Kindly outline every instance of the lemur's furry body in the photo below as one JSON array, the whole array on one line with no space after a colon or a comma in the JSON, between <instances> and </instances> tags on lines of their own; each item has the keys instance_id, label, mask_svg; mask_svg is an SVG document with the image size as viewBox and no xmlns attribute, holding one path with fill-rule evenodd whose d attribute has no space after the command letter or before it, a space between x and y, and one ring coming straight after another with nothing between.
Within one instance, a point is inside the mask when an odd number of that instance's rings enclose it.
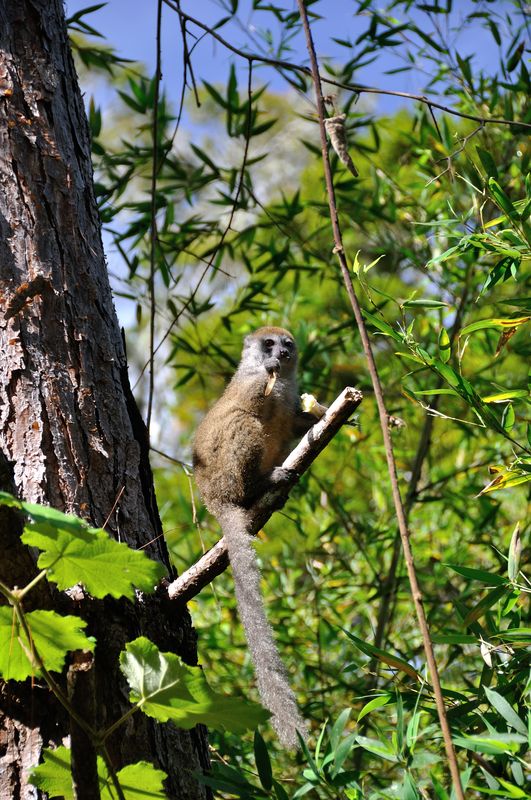
<instances>
[{"instance_id":1,"label":"lemur's furry body","mask_svg":"<svg viewBox=\"0 0 531 800\"><path fill-rule=\"evenodd\" d=\"M260 575L250 534L248 509L259 496L276 484L285 482L293 476L280 466L289 452L291 440L309 429L316 419L301 411L296 377L297 349L292 335L284 329L268 327L258 330L246 337L239 366L224 393L208 413L198 428L194 442L193 459L196 480L206 506L219 521L226 539L233 572L238 608L255 667L260 695L264 704L273 714L272 721L281 741L288 746L297 746L296 730L305 736L306 727L299 713L274 641L272 630L266 618L260 590Z\"/></svg>"}]
</instances>

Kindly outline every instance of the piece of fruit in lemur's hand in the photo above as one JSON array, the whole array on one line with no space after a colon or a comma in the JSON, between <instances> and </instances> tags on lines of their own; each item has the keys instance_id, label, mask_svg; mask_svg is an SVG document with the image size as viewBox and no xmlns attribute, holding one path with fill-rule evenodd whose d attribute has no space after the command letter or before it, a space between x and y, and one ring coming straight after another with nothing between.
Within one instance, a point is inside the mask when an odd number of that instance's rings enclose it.
<instances>
[{"instance_id":1,"label":"piece of fruit in lemur's hand","mask_svg":"<svg viewBox=\"0 0 531 800\"><path fill-rule=\"evenodd\" d=\"M263 327L245 337L241 359L235 374L222 395L200 424L194 440L193 461L196 480L206 506L219 521L228 546L240 615L255 667L262 704L272 713L272 721L282 743L291 747L298 745L297 732L306 737L306 725L299 712L265 614L260 588L260 574L250 534L251 518L248 510L257 498L269 489L292 480L294 474L281 466L289 451L293 439L305 433L316 422L317 414L302 410L297 383L297 347L293 337L285 328Z\"/></svg>"}]
</instances>

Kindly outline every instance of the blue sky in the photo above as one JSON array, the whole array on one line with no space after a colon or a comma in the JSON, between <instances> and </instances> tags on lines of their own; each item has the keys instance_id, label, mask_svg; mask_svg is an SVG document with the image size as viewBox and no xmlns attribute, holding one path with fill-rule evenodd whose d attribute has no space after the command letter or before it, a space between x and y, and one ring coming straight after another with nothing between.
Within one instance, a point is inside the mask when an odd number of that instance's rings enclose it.
<instances>
[{"instance_id":1,"label":"blue sky","mask_svg":"<svg viewBox=\"0 0 531 800\"><path fill-rule=\"evenodd\" d=\"M141 0L109 0L106 6L85 19L103 34L122 56L144 62L152 74L155 66L155 38L156 2ZM332 37L355 39L368 23L367 17L354 15L359 4L353 0L323 0L314 7L324 18L313 23L313 32L319 56L336 56L344 61L347 51L332 42ZM418 71L385 76L384 71L404 64L390 53L386 53L376 64L362 69L358 76L360 82L384 88L416 93L422 92L425 79L422 70L423 64L416 64ZM182 72L180 32L177 17L168 7L163 6L163 80L169 97L176 100L179 95ZM214 44L206 37L195 50L193 60L196 77L212 82L226 80L229 64L236 58L219 44ZM271 13L251 12L249 0L240 0L242 27L232 22L220 29L220 34L239 47L256 49L249 40L246 31L254 32L262 27L272 26L273 38L276 33ZM457 42L461 56L473 55L475 64L485 67L494 56L492 38L477 26L471 27L462 26ZM218 21L226 14L216 0L182 0L181 5L184 11L208 24ZM307 56L302 38L293 41L293 52L287 55L288 60L304 64ZM454 22L458 22L473 5L469 0L454 0ZM274 90L281 90L287 87L282 78L267 67L267 79ZM96 0L66 0L67 14L73 14ZM388 113L403 102L389 98L378 98L379 110ZM494 7L489 5L492 14L510 8L509 0L498 0ZM297 9L294 0L284 0L282 5L288 9ZM430 30L429 23L424 29L429 36ZM423 16L423 26L427 19Z\"/></svg>"}]
</instances>

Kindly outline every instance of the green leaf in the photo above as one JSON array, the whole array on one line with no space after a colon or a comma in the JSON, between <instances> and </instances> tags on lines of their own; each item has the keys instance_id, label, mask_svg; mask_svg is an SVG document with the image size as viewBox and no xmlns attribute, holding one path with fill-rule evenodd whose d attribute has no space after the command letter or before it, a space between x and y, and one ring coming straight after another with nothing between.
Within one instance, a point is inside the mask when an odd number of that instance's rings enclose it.
<instances>
[{"instance_id":1,"label":"green leaf","mask_svg":"<svg viewBox=\"0 0 531 800\"><path fill-rule=\"evenodd\" d=\"M476 145L476 151L486 172L488 176L498 180L498 171L494 160L491 154L487 151Z\"/></svg>"},{"instance_id":2,"label":"green leaf","mask_svg":"<svg viewBox=\"0 0 531 800\"><path fill-rule=\"evenodd\" d=\"M513 429L515 422L515 413L513 405L509 402L505 407L502 416L502 425L505 431L509 432Z\"/></svg>"},{"instance_id":3,"label":"green leaf","mask_svg":"<svg viewBox=\"0 0 531 800\"><path fill-rule=\"evenodd\" d=\"M484 329L492 329L501 330L513 328L516 328L528 322L531 318L529 315L517 318L495 318L480 320L467 326L461 330L459 336L464 336L476 331Z\"/></svg>"},{"instance_id":4,"label":"green leaf","mask_svg":"<svg viewBox=\"0 0 531 800\"><path fill-rule=\"evenodd\" d=\"M496 691L491 689L486 686L483 686L484 691L490 703L506 721L508 725L516 730L524 736L527 736L527 727L506 699Z\"/></svg>"},{"instance_id":5,"label":"green leaf","mask_svg":"<svg viewBox=\"0 0 531 800\"><path fill-rule=\"evenodd\" d=\"M406 773L401 787L399 787L399 793L400 800L419 800L420 797L413 779L409 773Z\"/></svg>"},{"instance_id":6,"label":"green leaf","mask_svg":"<svg viewBox=\"0 0 531 800\"><path fill-rule=\"evenodd\" d=\"M436 395L459 396L458 392L453 389L447 388L432 388L434 389L419 390L415 390L414 393L415 395L426 396Z\"/></svg>"},{"instance_id":7,"label":"green leaf","mask_svg":"<svg viewBox=\"0 0 531 800\"><path fill-rule=\"evenodd\" d=\"M332 777L335 778L339 775L340 771L345 760L349 756L356 745L357 734L352 733L341 739L333 753L333 762Z\"/></svg>"},{"instance_id":8,"label":"green leaf","mask_svg":"<svg viewBox=\"0 0 531 800\"><path fill-rule=\"evenodd\" d=\"M510 544L508 558L508 576L511 581L516 581L519 573L521 553L522 548L520 534L520 526L518 522L513 532Z\"/></svg>"},{"instance_id":9,"label":"green leaf","mask_svg":"<svg viewBox=\"0 0 531 800\"><path fill-rule=\"evenodd\" d=\"M383 742L379 740L359 735L354 738L361 747L370 752L394 763L398 762L398 756L390 747L387 742Z\"/></svg>"},{"instance_id":10,"label":"green leaf","mask_svg":"<svg viewBox=\"0 0 531 800\"><path fill-rule=\"evenodd\" d=\"M396 728L395 730L397 751L400 756L403 756L404 752L403 748L404 744L404 723L403 702L401 694L397 690L396 695Z\"/></svg>"},{"instance_id":11,"label":"green leaf","mask_svg":"<svg viewBox=\"0 0 531 800\"><path fill-rule=\"evenodd\" d=\"M22 541L43 551L38 560L38 567L48 570L48 578L56 583L60 589L66 589L81 582L92 596L99 598L109 595L116 598L123 596L133 600L135 587L151 593L165 572L164 566L148 558L143 551L132 550L126 544L114 541L103 529L90 529L86 526L65 528L62 522L58 520L58 526L36 523L26 527L22 536Z\"/></svg>"},{"instance_id":12,"label":"green leaf","mask_svg":"<svg viewBox=\"0 0 531 800\"><path fill-rule=\"evenodd\" d=\"M227 86L227 106L234 112L238 112L239 102L239 98L237 88L237 78L234 63L231 63L230 67L229 78Z\"/></svg>"},{"instance_id":13,"label":"green leaf","mask_svg":"<svg viewBox=\"0 0 531 800\"><path fill-rule=\"evenodd\" d=\"M351 708L345 708L339 715L332 728L330 734L330 744L333 751L337 748L338 745L344 730L349 720L352 710Z\"/></svg>"},{"instance_id":14,"label":"green leaf","mask_svg":"<svg viewBox=\"0 0 531 800\"><path fill-rule=\"evenodd\" d=\"M483 489L480 493L481 495L502 489L509 488L523 484L531 480L531 473L523 473L515 470L507 469L503 466L498 467L490 467L491 472L496 473L496 477L488 484Z\"/></svg>"},{"instance_id":15,"label":"green leaf","mask_svg":"<svg viewBox=\"0 0 531 800\"><path fill-rule=\"evenodd\" d=\"M273 781L273 789L275 794L276 800L289 800L289 796L281 784L276 781Z\"/></svg>"},{"instance_id":16,"label":"green leaf","mask_svg":"<svg viewBox=\"0 0 531 800\"><path fill-rule=\"evenodd\" d=\"M519 220L519 215L513 204L500 185L494 178L490 177L488 183L489 187L496 202L508 217L514 220Z\"/></svg>"},{"instance_id":17,"label":"green leaf","mask_svg":"<svg viewBox=\"0 0 531 800\"><path fill-rule=\"evenodd\" d=\"M391 326L380 318L372 314L365 310L362 310L363 316L375 327L383 334L389 336L399 343L402 343L402 337L397 333L394 330Z\"/></svg>"},{"instance_id":18,"label":"green leaf","mask_svg":"<svg viewBox=\"0 0 531 800\"><path fill-rule=\"evenodd\" d=\"M385 694L374 698L365 705L361 710L356 721L360 722L367 714L376 709L380 708L387 704L391 700L391 695Z\"/></svg>"},{"instance_id":19,"label":"green leaf","mask_svg":"<svg viewBox=\"0 0 531 800\"><path fill-rule=\"evenodd\" d=\"M449 337L446 328L442 327L439 334L438 344L439 354L440 359L443 363L447 363L450 357L451 353L451 345Z\"/></svg>"},{"instance_id":20,"label":"green leaf","mask_svg":"<svg viewBox=\"0 0 531 800\"><path fill-rule=\"evenodd\" d=\"M46 747L43 751L43 763L30 769L29 783L47 793L52 798L59 796L67 800L73 800L74 796L72 784L70 748L60 746L53 750Z\"/></svg>"},{"instance_id":21,"label":"green leaf","mask_svg":"<svg viewBox=\"0 0 531 800\"><path fill-rule=\"evenodd\" d=\"M451 800L448 794L435 775L432 772L430 775L436 799L437 800Z\"/></svg>"},{"instance_id":22,"label":"green leaf","mask_svg":"<svg viewBox=\"0 0 531 800\"><path fill-rule=\"evenodd\" d=\"M523 52L525 51L525 42L521 42L517 47L506 63L506 68L509 73L513 71L521 60Z\"/></svg>"},{"instance_id":23,"label":"green leaf","mask_svg":"<svg viewBox=\"0 0 531 800\"><path fill-rule=\"evenodd\" d=\"M88 529L87 523L73 515L69 515L49 506L22 501L5 492L0 492L0 504L17 508L30 517L35 525L40 531L44 535L54 536L57 529L68 531L74 535L82 537Z\"/></svg>"},{"instance_id":24,"label":"green leaf","mask_svg":"<svg viewBox=\"0 0 531 800\"><path fill-rule=\"evenodd\" d=\"M29 626L33 643L48 670L60 672L64 665L67 653L75 650L94 651L95 642L85 635L86 622L75 616L62 616L53 611L37 610L25 614ZM32 661L30 645L11 607L3 606L0 610L0 674L6 679L23 680L32 675L39 675L40 671Z\"/></svg>"},{"instance_id":25,"label":"green leaf","mask_svg":"<svg viewBox=\"0 0 531 800\"><path fill-rule=\"evenodd\" d=\"M126 800L167 800L167 795L163 783L167 776L165 772L156 768L149 762L141 761L126 766L117 772L118 781ZM115 800L116 794L111 778L107 773L103 760L98 756L98 772L105 770L106 778L106 786L101 792L101 800Z\"/></svg>"},{"instance_id":26,"label":"green leaf","mask_svg":"<svg viewBox=\"0 0 531 800\"><path fill-rule=\"evenodd\" d=\"M254 738L254 749L255 761L260 782L262 786L266 791L270 791L273 785L273 776L271 763L266 744L258 731L255 731Z\"/></svg>"},{"instance_id":27,"label":"green leaf","mask_svg":"<svg viewBox=\"0 0 531 800\"><path fill-rule=\"evenodd\" d=\"M418 299L413 299L405 301L401 304L403 308L431 308L436 309L441 308L445 308L449 305L444 302L435 300L428 298L420 298Z\"/></svg>"},{"instance_id":28,"label":"green leaf","mask_svg":"<svg viewBox=\"0 0 531 800\"><path fill-rule=\"evenodd\" d=\"M197 780L203 784L213 789L218 793L222 793L232 795L243 798L251 797L258 791L257 787L252 786L248 781L243 778L240 772L226 764L219 764L214 763L212 772L206 773L198 772L196 775Z\"/></svg>"},{"instance_id":29,"label":"green leaf","mask_svg":"<svg viewBox=\"0 0 531 800\"><path fill-rule=\"evenodd\" d=\"M395 355L406 360L410 360L423 366L426 366L426 362L419 357L409 353L397 352L396 351Z\"/></svg>"},{"instance_id":30,"label":"green leaf","mask_svg":"<svg viewBox=\"0 0 531 800\"><path fill-rule=\"evenodd\" d=\"M435 358L431 358L430 364L444 379L447 382L458 391L462 388L462 378L453 368L439 359Z\"/></svg>"},{"instance_id":31,"label":"green leaf","mask_svg":"<svg viewBox=\"0 0 531 800\"><path fill-rule=\"evenodd\" d=\"M483 614L508 593L506 586L498 586L498 587L490 591L470 610L463 621L463 626L467 627L481 617Z\"/></svg>"},{"instance_id":32,"label":"green leaf","mask_svg":"<svg viewBox=\"0 0 531 800\"><path fill-rule=\"evenodd\" d=\"M465 634L436 634L431 636L434 643L447 644L476 644L478 639L474 636Z\"/></svg>"},{"instance_id":33,"label":"green leaf","mask_svg":"<svg viewBox=\"0 0 531 800\"><path fill-rule=\"evenodd\" d=\"M529 394L528 389L516 389L482 397L482 401L485 403L497 403L502 402L507 400L528 398Z\"/></svg>"},{"instance_id":34,"label":"green leaf","mask_svg":"<svg viewBox=\"0 0 531 800\"><path fill-rule=\"evenodd\" d=\"M520 643L527 644L531 643L531 628L522 627L520 628L510 628L496 632L495 636L498 638L516 643Z\"/></svg>"},{"instance_id":35,"label":"green leaf","mask_svg":"<svg viewBox=\"0 0 531 800\"><path fill-rule=\"evenodd\" d=\"M134 98L119 89L117 94L121 97L125 104L138 113L143 114L146 112L146 106L137 102Z\"/></svg>"},{"instance_id":36,"label":"green leaf","mask_svg":"<svg viewBox=\"0 0 531 800\"><path fill-rule=\"evenodd\" d=\"M374 657L391 667L404 672L414 679L421 680L419 673L407 662L401 658L365 642L349 632L343 629L346 634L360 650L370 657Z\"/></svg>"},{"instance_id":37,"label":"green leaf","mask_svg":"<svg viewBox=\"0 0 531 800\"><path fill-rule=\"evenodd\" d=\"M138 705L146 714L163 722L171 720L181 727L188 729L200 723L219 729L239 733L255 728L270 717L270 713L257 704L215 693L209 686L201 668L185 666L174 653L161 653L156 646L145 637L140 637L126 645L126 650L120 654L121 669L131 687L130 700Z\"/></svg>"},{"instance_id":38,"label":"green leaf","mask_svg":"<svg viewBox=\"0 0 531 800\"><path fill-rule=\"evenodd\" d=\"M453 737L454 744L472 751L493 755L500 755L508 752L515 753L519 750L521 745L527 743L527 737L521 736L517 734L506 734L495 732L489 734L473 736L459 736Z\"/></svg>"},{"instance_id":39,"label":"green leaf","mask_svg":"<svg viewBox=\"0 0 531 800\"><path fill-rule=\"evenodd\" d=\"M421 700L421 694L419 693L415 702L412 714L407 726L406 733L406 746L409 752L413 753L417 742L421 716L422 716L423 710L419 708ZM421 759L424 757L422 751L417 751L417 757ZM425 762L426 766L430 762Z\"/></svg>"},{"instance_id":40,"label":"green leaf","mask_svg":"<svg viewBox=\"0 0 531 800\"><path fill-rule=\"evenodd\" d=\"M218 105L225 109L229 108L225 100L215 87L206 81L203 81L203 85L214 100Z\"/></svg>"},{"instance_id":41,"label":"green leaf","mask_svg":"<svg viewBox=\"0 0 531 800\"><path fill-rule=\"evenodd\" d=\"M444 566L448 567L459 574L470 579L479 581L491 586L498 586L507 585L508 581L505 577L482 570L446 563Z\"/></svg>"},{"instance_id":42,"label":"green leaf","mask_svg":"<svg viewBox=\"0 0 531 800\"><path fill-rule=\"evenodd\" d=\"M74 800L71 770L71 750L63 746L53 749L44 748L43 753L43 762L30 770L29 779L30 783L48 794L50 798L59 796L67 800ZM127 766L118 771L116 775L124 796L126 800L166 800L167 796L164 789L163 782L167 776L165 772L156 768L150 763L141 761ZM103 759L98 755L97 762L97 768L101 800L116 800L116 790Z\"/></svg>"},{"instance_id":43,"label":"green leaf","mask_svg":"<svg viewBox=\"0 0 531 800\"><path fill-rule=\"evenodd\" d=\"M21 538L24 543L42 550L37 566L48 571L48 578L58 584L60 589L67 589L81 582L93 596L100 598L109 595L117 598L123 596L134 599L134 587L146 592L152 591L165 573L164 566L148 558L143 551L136 551L112 539L104 530L91 528L81 519L48 506L21 501L9 494L0 491L0 504L18 508L31 519L31 524L26 526Z\"/></svg>"},{"instance_id":44,"label":"green leaf","mask_svg":"<svg viewBox=\"0 0 531 800\"><path fill-rule=\"evenodd\" d=\"M498 27L493 19L488 19L486 20L496 44L501 45L502 42Z\"/></svg>"},{"instance_id":45,"label":"green leaf","mask_svg":"<svg viewBox=\"0 0 531 800\"><path fill-rule=\"evenodd\" d=\"M4 505L8 507L13 507L21 509L22 505L21 501L12 495L4 491L0 491L0 505Z\"/></svg>"}]
</instances>

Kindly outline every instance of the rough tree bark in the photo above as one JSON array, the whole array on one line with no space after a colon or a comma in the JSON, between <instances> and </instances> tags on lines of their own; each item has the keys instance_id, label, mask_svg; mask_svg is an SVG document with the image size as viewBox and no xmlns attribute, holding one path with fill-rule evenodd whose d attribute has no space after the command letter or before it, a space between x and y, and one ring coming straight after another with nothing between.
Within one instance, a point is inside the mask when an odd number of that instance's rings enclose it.
<instances>
[{"instance_id":1,"label":"rough tree bark","mask_svg":"<svg viewBox=\"0 0 531 800\"><path fill-rule=\"evenodd\" d=\"M100 235L100 226L93 190L88 128L67 39L62 0L0 0L0 487L30 501L45 502L64 511L78 513L97 527L106 523L109 533L134 547L147 546L147 553L170 567L154 496L145 430L130 391L123 345L110 293ZM66 610L75 602L75 612L84 616L97 640L95 667L86 687L94 686L96 725L107 726L129 707L118 669L118 654L125 641L144 633L163 649L176 651L189 663L195 663L195 637L188 614L160 596L147 598L135 605L123 602L94 602L79 592L75 598L44 588L38 590L38 603ZM38 797L36 790L27 783L25 770L38 762L42 747L60 743L70 732L68 719L45 687L31 682L0 686L0 800ZM202 798L207 795L190 774L208 760L203 731L183 732L136 714L129 727L122 727L108 744L116 767L144 758L169 773L167 788L169 798ZM35 570L34 556L19 543L19 522L5 509L0 512L0 578L11 586L26 584ZM82 706L91 707L84 691L76 693Z\"/></svg>"}]
</instances>

